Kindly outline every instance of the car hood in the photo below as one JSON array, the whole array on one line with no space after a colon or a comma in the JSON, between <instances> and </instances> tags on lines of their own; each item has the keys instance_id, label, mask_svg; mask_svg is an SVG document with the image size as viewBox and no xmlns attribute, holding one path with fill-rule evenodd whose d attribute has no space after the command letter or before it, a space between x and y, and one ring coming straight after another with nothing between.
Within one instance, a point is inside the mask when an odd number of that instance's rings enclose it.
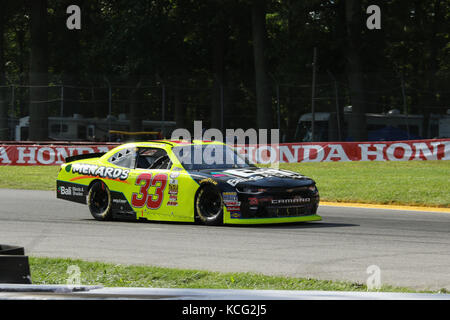
<instances>
[{"instance_id":1,"label":"car hood","mask_svg":"<svg viewBox=\"0 0 450 320\"><path fill-rule=\"evenodd\" d=\"M290 188L294 187L309 186L315 184L314 180L293 171L268 168L249 167L247 168L225 169L206 169L189 172L194 176L213 179L217 181L226 183L234 187L237 186L247 186L270 187L285 187Z\"/></svg>"}]
</instances>

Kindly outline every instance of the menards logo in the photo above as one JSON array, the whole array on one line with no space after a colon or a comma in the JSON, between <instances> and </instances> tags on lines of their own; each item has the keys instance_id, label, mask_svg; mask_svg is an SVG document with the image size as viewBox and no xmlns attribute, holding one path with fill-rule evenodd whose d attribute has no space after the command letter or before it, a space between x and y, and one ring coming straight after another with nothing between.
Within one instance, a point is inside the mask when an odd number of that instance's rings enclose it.
<instances>
[{"instance_id":1,"label":"menards logo","mask_svg":"<svg viewBox=\"0 0 450 320\"><path fill-rule=\"evenodd\" d=\"M127 180L130 170L125 169L100 166L88 164L72 164L72 173L76 173L81 174L98 177L110 179L114 179Z\"/></svg>"}]
</instances>

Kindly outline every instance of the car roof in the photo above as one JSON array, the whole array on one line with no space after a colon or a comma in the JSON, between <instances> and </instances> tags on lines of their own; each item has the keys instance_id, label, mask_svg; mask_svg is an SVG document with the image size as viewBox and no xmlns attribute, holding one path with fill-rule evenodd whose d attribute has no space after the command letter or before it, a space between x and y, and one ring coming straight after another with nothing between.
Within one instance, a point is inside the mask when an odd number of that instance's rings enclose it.
<instances>
[{"instance_id":1,"label":"car roof","mask_svg":"<svg viewBox=\"0 0 450 320\"><path fill-rule=\"evenodd\" d=\"M201 145L216 144L223 145L224 143L216 141L198 140L194 140L190 141L186 140L151 140L153 141L143 142L137 142L133 144L138 147L141 146L154 146L155 144L159 144L162 146L167 145L172 147L176 146L195 145Z\"/></svg>"},{"instance_id":2,"label":"car roof","mask_svg":"<svg viewBox=\"0 0 450 320\"><path fill-rule=\"evenodd\" d=\"M138 147L158 147L166 149L166 148L170 148L178 146L195 145L208 145L213 144L220 145L224 145L224 143L216 141L198 140L194 140L190 141L186 140L150 140L152 141L138 142L130 142L117 147L125 148L129 146Z\"/></svg>"}]
</instances>

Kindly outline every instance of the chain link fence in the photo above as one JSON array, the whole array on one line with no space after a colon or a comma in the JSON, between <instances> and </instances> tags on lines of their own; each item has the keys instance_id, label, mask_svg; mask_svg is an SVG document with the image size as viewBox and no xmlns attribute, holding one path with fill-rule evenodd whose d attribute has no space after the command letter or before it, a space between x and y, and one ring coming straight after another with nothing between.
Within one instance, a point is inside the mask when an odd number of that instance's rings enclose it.
<instances>
[{"instance_id":1,"label":"chain link fence","mask_svg":"<svg viewBox=\"0 0 450 320\"><path fill-rule=\"evenodd\" d=\"M160 132L168 138L172 130L181 127L192 130L194 120L202 120L204 128L241 128L245 129L258 127L256 119L257 107L254 80L220 80L216 77L204 76L187 77L181 76L162 79L157 76L133 78L110 78L103 76L95 76L89 85L79 85L65 84L62 80L36 89L42 90L47 99L38 101L30 100L30 90L37 87L12 83L0 88L0 104L7 113L1 114L0 130L7 131L6 140L34 140L29 134L30 118L30 106L34 105L48 117L48 140L68 140L115 141L121 138L110 134L110 130ZM317 75L315 83L307 76L302 77L287 75L272 77L269 89L272 97L272 128L279 128L282 142L305 141L348 141L348 117L351 113L352 97L350 87L345 77L328 72ZM388 127L397 128L391 133L395 139L401 130L409 138L437 138L447 137L450 102L450 90L447 79L430 76L419 79L391 74L376 73L366 75L364 86L364 100L359 102L365 106L368 132ZM312 119L315 124L314 137L311 136Z\"/></svg>"}]
</instances>

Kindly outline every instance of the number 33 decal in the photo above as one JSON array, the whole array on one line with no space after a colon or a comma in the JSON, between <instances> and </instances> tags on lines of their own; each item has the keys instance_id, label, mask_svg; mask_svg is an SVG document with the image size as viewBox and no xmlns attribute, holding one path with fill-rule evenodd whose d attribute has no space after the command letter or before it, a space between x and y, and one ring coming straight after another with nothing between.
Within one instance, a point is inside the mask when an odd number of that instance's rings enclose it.
<instances>
[{"instance_id":1,"label":"number 33 decal","mask_svg":"<svg viewBox=\"0 0 450 320\"><path fill-rule=\"evenodd\" d=\"M157 174L152 178L152 174L148 173L143 173L138 176L136 180L135 185L140 186L140 190L139 193L132 193L132 206L138 208L142 207L146 204L147 208L152 209L158 209L161 205L165 193L163 193L167 183L167 175L163 174ZM148 194L148 190L150 186L156 187L155 194Z\"/></svg>"}]
</instances>

